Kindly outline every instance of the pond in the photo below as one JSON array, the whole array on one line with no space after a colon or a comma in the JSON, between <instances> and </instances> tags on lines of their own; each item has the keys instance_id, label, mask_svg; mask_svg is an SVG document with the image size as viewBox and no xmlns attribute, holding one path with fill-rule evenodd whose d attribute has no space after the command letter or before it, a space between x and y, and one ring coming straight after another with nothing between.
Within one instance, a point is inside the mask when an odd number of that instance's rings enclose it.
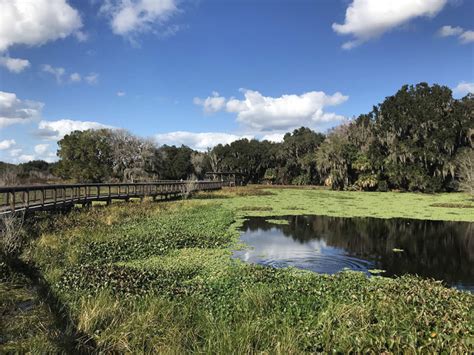
<instances>
[{"instance_id":1,"label":"pond","mask_svg":"<svg viewBox=\"0 0 474 355\"><path fill-rule=\"evenodd\" d=\"M284 217L250 217L243 223L241 239L249 248L233 252L235 257L247 262L279 267L292 266L317 272L331 274L347 269L364 272L368 274L378 273L383 276L391 277L406 274L412 274L443 281L448 285L465 290L474 291L474 223L401 219L355 218L347 218L320 216L286 216Z\"/></svg>"}]
</instances>

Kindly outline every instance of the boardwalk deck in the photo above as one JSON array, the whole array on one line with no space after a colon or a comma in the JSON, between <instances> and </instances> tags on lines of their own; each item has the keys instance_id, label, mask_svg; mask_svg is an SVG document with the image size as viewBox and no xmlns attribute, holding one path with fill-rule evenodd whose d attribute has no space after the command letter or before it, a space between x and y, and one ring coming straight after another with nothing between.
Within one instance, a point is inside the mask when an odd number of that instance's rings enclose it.
<instances>
[{"instance_id":1,"label":"boardwalk deck","mask_svg":"<svg viewBox=\"0 0 474 355\"><path fill-rule=\"evenodd\" d=\"M78 204L86 205L96 201L105 201L109 203L113 200L128 200L132 198L137 198L152 197L153 199L160 198L166 199L170 197L179 197L189 192L190 190L195 191L216 190L228 185L228 182L214 181L158 181L157 182L129 183L91 184L34 185L28 186L20 186L0 187L0 214L6 214L23 211L36 211L56 209L66 209Z\"/></svg>"}]
</instances>

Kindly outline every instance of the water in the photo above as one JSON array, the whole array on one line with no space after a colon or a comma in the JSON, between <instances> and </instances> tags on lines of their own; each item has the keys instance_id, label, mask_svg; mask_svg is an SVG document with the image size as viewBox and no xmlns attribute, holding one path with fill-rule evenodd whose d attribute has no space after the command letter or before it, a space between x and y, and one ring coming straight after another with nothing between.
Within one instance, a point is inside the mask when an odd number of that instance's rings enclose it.
<instances>
[{"instance_id":1,"label":"water","mask_svg":"<svg viewBox=\"0 0 474 355\"><path fill-rule=\"evenodd\" d=\"M474 292L474 223L399 219L355 218L345 218L321 216L288 216L276 218L252 217L246 220L242 228L241 240L251 247L244 250L235 251L233 256L250 263L255 263L278 267L292 266L320 273L336 273L346 268L370 274L369 270L386 270L381 275L389 277L406 274L416 274L423 277L444 281L447 285ZM274 223L275 218L287 224Z\"/></svg>"}]
</instances>

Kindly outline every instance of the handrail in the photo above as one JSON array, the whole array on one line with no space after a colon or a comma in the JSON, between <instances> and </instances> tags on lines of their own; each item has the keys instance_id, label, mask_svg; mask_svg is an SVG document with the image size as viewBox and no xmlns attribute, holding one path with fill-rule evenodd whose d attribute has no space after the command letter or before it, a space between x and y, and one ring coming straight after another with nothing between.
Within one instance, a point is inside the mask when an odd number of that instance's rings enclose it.
<instances>
[{"instance_id":1,"label":"handrail","mask_svg":"<svg viewBox=\"0 0 474 355\"><path fill-rule=\"evenodd\" d=\"M183 195L189 192L187 186L193 184L191 191L210 190L220 189L224 186L228 186L230 182L212 181L169 181L138 182L136 183L92 183L70 184L57 184L6 186L0 187L0 214L10 213L18 211L41 210L61 208L65 208L75 204L89 204L93 201L105 201L109 204L112 199L128 199L132 198L150 196L154 199L158 196L163 196L166 198L170 195L174 196Z\"/></svg>"},{"instance_id":2,"label":"handrail","mask_svg":"<svg viewBox=\"0 0 474 355\"><path fill-rule=\"evenodd\" d=\"M124 183L123 182L115 183L89 183L67 184L53 184L31 185L22 185L4 186L0 186L0 193L4 192L8 192L12 190L20 191L21 190L29 189L54 188L85 187L89 186L93 187L98 186L116 186L139 185L155 185L174 184L178 184L185 185L189 183L213 183L218 181L208 181L198 180L194 181L190 180L162 180L164 181L148 182Z\"/></svg>"}]
</instances>

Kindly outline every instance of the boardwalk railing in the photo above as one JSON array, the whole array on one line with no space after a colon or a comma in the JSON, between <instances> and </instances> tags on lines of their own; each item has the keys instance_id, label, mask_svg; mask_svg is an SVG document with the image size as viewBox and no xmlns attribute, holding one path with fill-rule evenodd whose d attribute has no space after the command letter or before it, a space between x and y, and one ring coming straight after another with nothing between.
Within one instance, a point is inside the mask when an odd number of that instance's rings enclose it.
<instances>
[{"instance_id":1,"label":"boardwalk railing","mask_svg":"<svg viewBox=\"0 0 474 355\"><path fill-rule=\"evenodd\" d=\"M216 190L228 185L228 182L214 181L156 181L158 182L136 183L66 184L56 185L43 185L21 186L0 187L0 214L4 214L21 211L30 211L69 208L77 204L87 205L95 201L105 201L109 203L114 199L128 200L131 198L142 198L150 196L154 199L159 198L166 199L170 197L177 197L195 191Z\"/></svg>"}]
</instances>

